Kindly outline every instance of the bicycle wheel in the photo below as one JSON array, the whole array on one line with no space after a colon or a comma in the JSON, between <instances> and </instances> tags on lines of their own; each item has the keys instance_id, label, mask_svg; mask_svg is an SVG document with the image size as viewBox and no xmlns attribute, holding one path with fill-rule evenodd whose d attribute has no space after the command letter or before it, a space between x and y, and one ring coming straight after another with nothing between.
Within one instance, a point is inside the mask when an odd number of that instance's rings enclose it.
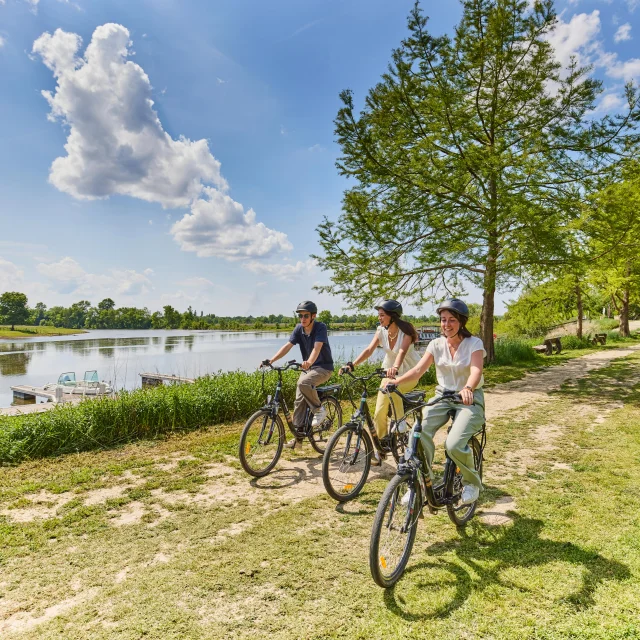
<instances>
[{"instance_id":1,"label":"bicycle wheel","mask_svg":"<svg viewBox=\"0 0 640 640\"><path fill-rule=\"evenodd\" d=\"M354 498L360 493L366 482L369 473L373 448L369 434L363 429L358 437L358 423L350 423L337 430L331 438L328 443L323 456L322 473L323 483L328 494L338 502L346 502Z\"/></svg>"},{"instance_id":2,"label":"bicycle wheel","mask_svg":"<svg viewBox=\"0 0 640 640\"><path fill-rule=\"evenodd\" d=\"M257 478L267 475L277 463L282 451L285 434L282 421L279 415L273 416L269 410L261 409L252 415L244 426L240 440L239 449L239 458L243 468L250 475Z\"/></svg>"},{"instance_id":3,"label":"bicycle wheel","mask_svg":"<svg viewBox=\"0 0 640 640\"><path fill-rule=\"evenodd\" d=\"M423 506L420 484L410 475L396 475L390 482L380 499L373 524L370 546L369 561L371 573L374 580L380 587L387 588L395 584L403 574L411 553L417 530L417 521ZM410 492L407 504L403 504L403 498L408 491Z\"/></svg>"},{"instance_id":4,"label":"bicycle wheel","mask_svg":"<svg viewBox=\"0 0 640 640\"><path fill-rule=\"evenodd\" d=\"M475 513L477 505L477 501L470 504L458 506L454 504L447 505L447 510L450 520L457 526L464 526L472 518ZM475 469L477 469L482 479L482 454L480 445L476 438L472 437L469 444L473 452ZM463 481L462 474L457 469L454 476L452 493L454 496L462 494L463 486Z\"/></svg>"},{"instance_id":5,"label":"bicycle wheel","mask_svg":"<svg viewBox=\"0 0 640 640\"><path fill-rule=\"evenodd\" d=\"M322 405L326 411L326 416L321 425L314 427L310 427L308 438L312 446L318 453L323 454L330 438L342 424L342 410L338 401L333 396L328 396L322 399Z\"/></svg>"}]
</instances>

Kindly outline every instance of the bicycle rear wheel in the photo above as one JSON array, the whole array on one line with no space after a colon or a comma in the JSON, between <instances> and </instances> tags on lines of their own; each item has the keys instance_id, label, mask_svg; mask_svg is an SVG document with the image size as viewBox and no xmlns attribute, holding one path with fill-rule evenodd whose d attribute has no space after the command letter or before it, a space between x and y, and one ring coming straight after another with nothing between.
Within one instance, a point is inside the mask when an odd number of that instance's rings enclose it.
<instances>
[{"instance_id":1,"label":"bicycle rear wheel","mask_svg":"<svg viewBox=\"0 0 640 640\"><path fill-rule=\"evenodd\" d=\"M276 465L282 452L285 434L282 421L279 415L273 416L269 410L261 409L252 415L248 420L242 432L239 445L239 459L244 470L252 476L258 478L267 475Z\"/></svg>"},{"instance_id":2,"label":"bicycle rear wheel","mask_svg":"<svg viewBox=\"0 0 640 640\"><path fill-rule=\"evenodd\" d=\"M329 441L323 455L322 472L323 483L328 494L338 502L346 502L354 498L360 493L366 482L370 468L373 446L368 433L363 428L358 436L359 425L355 423L350 423L337 430Z\"/></svg>"},{"instance_id":3,"label":"bicycle rear wheel","mask_svg":"<svg viewBox=\"0 0 640 640\"><path fill-rule=\"evenodd\" d=\"M447 512L452 522L458 527L463 526L472 518L475 513L477 505L477 501L470 504L458 506L454 504L447 505ZM480 445L474 435L468 443L473 452L475 469L477 469L481 479L482 477L482 453ZM463 488L463 480L462 475L459 470L456 470L453 481L452 495L461 495Z\"/></svg>"},{"instance_id":4,"label":"bicycle rear wheel","mask_svg":"<svg viewBox=\"0 0 640 640\"><path fill-rule=\"evenodd\" d=\"M395 584L403 574L409 559L417 531L417 520L423 507L423 501L420 485L411 475L395 475L381 497L374 520L370 545L369 561L371 573L374 580L380 587L387 588ZM403 505L403 497L409 492L408 501Z\"/></svg>"},{"instance_id":5,"label":"bicycle rear wheel","mask_svg":"<svg viewBox=\"0 0 640 640\"><path fill-rule=\"evenodd\" d=\"M342 424L342 410L338 401L333 396L326 396L321 402L326 411L326 417L320 425L315 427L309 427L310 431L308 437L311 444L318 453L323 454L330 438Z\"/></svg>"}]
</instances>

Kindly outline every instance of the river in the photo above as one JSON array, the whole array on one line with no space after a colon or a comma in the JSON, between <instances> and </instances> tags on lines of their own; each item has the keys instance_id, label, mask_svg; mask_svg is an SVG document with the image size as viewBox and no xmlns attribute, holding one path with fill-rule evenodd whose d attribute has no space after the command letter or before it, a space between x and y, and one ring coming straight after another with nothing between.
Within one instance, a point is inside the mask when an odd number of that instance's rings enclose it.
<instances>
[{"instance_id":1,"label":"river","mask_svg":"<svg viewBox=\"0 0 640 640\"><path fill-rule=\"evenodd\" d=\"M97 370L100 379L109 382L117 389L132 389L140 386L140 372L168 373L190 378L220 371L239 370L248 371L255 370L260 361L273 355L279 347L288 340L289 332L256 332L135 330L97 330L73 336L57 336L28 339L0 340L0 407L10 407L13 398L10 386L15 385L41 386L57 380L62 372L75 372L78 379L82 379L86 370ZM330 332L330 343L335 360L345 361L354 357L370 342L373 332ZM294 347L286 359L300 359L299 347Z\"/></svg>"}]
</instances>

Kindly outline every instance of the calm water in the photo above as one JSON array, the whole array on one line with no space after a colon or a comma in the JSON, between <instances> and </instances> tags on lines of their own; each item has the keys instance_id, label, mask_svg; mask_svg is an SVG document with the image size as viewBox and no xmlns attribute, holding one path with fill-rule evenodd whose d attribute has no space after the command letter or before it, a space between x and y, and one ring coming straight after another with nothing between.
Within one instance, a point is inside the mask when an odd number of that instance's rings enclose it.
<instances>
[{"instance_id":1,"label":"calm water","mask_svg":"<svg viewBox=\"0 0 640 640\"><path fill-rule=\"evenodd\" d=\"M10 386L22 384L37 386L56 381L62 372L74 371L78 379L82 379L85 371L96 369L101 380L109 381L117 388L133 389L140 386L140 372L168 373L186 377L194 377L222 370L255 370L261 360L272 356L278 348L288 340L289 332L274 333L174 331L96 331L80 335L30 339L0 340L0 407L9 407L13 399ZM330 342L334 359L346 360L358 354L371 340L373 332L330 332ZM300 359L299 347L294 347L286 359Z\"/></svg>"}]
</instances>

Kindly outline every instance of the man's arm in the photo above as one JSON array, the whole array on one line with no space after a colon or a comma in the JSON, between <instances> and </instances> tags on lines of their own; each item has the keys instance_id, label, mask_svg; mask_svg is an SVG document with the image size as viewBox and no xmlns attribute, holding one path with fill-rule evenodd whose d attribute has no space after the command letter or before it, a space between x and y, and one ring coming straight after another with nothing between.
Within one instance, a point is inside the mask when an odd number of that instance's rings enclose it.
<instances>
[{"instance_id":1,"label":"man's arm","mask_svg":"<svg viewBox=\"0 0 640 640\"><path fill-rule=\"evenodd\" d=\"M305 370L309 369L314 363L318 357L324 343L322 342L315 342L314 347L308 359L302 363L302 369Z\"/></svg>"},{"instance_id":2,"label":"man's arm","mask_svg":"<svg viewBox=\"0 0 640 640\"><path fill-rule=\"evenodd\" d=\"M274 356L270 360L271 364L272 363L280 359L290 351L294 345L290 341L280 348Z\"/></svg>"}]
</instances>

